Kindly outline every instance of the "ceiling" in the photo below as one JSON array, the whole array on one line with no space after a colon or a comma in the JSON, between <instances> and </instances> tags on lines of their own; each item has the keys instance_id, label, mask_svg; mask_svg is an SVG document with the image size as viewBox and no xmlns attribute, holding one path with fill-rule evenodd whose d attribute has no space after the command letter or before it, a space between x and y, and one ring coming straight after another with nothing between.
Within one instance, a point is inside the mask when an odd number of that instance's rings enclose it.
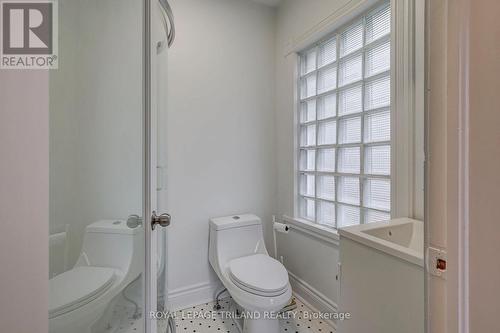
<instances>
[{"instance_id":1,"label":"ceiling","mask_svg":"<svg viewBox=\"0 0 500 333\"><path fill-rule=\"evenodd\" d=\"M282 1L283 0L251 0L255 2L256 2L270 6L275 7L279 5Z\"/></svg>"}]
</instances>

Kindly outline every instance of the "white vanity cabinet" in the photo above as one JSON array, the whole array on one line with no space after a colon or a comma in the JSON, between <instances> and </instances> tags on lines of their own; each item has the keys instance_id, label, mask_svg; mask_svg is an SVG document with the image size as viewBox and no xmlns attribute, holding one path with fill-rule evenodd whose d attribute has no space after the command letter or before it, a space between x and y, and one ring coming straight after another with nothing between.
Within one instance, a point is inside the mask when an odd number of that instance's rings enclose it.
<instances>
[{"instance_id":1,"label":"white vanity cabinet","mask_svg":"<svg viewBox=\"0 0 500 333\"><path fill-rule=\"evenodd\" d=\"M340 260L341 266L339 312L350 312L350 319L337 322L338 326L337 333L424 333L424 281L423 258L423 226L421 221L406 219L397 219L388 222L369 224L346 228L339 231L340 237Z\"/></svg>"}]
</instances>

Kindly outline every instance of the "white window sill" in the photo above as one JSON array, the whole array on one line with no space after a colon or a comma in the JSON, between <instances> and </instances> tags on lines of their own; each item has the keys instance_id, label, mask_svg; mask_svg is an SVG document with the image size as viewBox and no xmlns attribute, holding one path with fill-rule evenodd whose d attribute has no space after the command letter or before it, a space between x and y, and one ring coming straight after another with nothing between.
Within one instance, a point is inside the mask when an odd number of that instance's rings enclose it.
<instances>
[{"instance_id":1,"label":"white window sill","mask_svg":"<svg viewBox=\"0 0 500 333\"><path fill-rule=\"evenodd\" d=\"M339 235L337 230L321 225L299 218L294 218L283 214L283 221L290 225L292 230L296 230L332 244L339 245Z\"/></svg>"}]
</instances>

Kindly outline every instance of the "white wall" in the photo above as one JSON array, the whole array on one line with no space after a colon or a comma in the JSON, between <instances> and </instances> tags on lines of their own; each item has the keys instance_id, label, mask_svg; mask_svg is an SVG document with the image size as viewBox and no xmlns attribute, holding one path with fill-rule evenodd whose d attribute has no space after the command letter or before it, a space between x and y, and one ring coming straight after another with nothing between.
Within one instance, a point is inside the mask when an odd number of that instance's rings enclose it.
<instances>
[{"instance_id":1,"label":"white wall","mask_svg":"<svg viewBox=\"0 0 500 333\"><path fill-rule=\"evenodd\" d=\"M426 232L428 245L437 248L446 248L448 244L446 225L449 202L447 198L448 192L453 193L449 187L456 188L457 180L448 183L448 170L447 166L448 160L455 165L459 165L454 155L457 141L453 136L452 141L447 140L447 127L457 123L453 116L449 116L452 121L447 120L447 96L451 95L450 99L455 98L456 91L447 88L448 74L451 78L450 83L457 84L457 68L453 66L453 71L447 72L447 61L451 60L450 64L457 65L455 57L458 53L448 44L452 44L447 38L447 31L458 31L455 19L455 25L448 21L448 9L449 1L437 1L427 0L427 43L427 74L426 91L428 123L428 142L427 152L429 160L427 166L427 186L426 209L427 227ZM454 280L451 271L458 270L458 263L453 260L453 251L449 256L450 277L448 282L438 277L429 276L427 281L428 295L428 312L432 314L428 319L428 332L458 332L457 321L446 317L446 308L447 298L446 285ZM458 307L452 311L452 316L458 316ZM453 219L453 223L457 224L458 219ZM453 198L450 202L458 202ZM458 304L456 299L452 304ZM447 330L447 325L452 326ZM449 6L451 10L455 6ZM447 143L451 144L449 149ZM454 169L450 166L450 171Z\"/></svg>"},{"instance_id":2,"label":"white wall","mask_svg":"<svg viewBox=\"0 0 500 333\"><path fill-rule=\"evenodd\" d=\"M64 225L69 223L69 264L73 265L79 254L86 225L100 219L126 218L130 214L141 215L142 209L142 46L142 5L140 1L130 0L85 1L71 0L59 2L60 65L58 70L50 71L50 233L64 231Z\"/></svg>"},{"instance_id":3,"label":"white wall","mask_svg":"<svg viewBox=\"0 0 500 333\"><path fill-rule=\"evenodd\" d=\"M274 114L273 109L274 87L274 9L246 0L176 0L171 2L176 20L177 38L169 53L168 104L168 161L168 210L173 218L168 241L168 278L170 301L174 307L200 302L203 298L212 299L214 287L219 283L208 262L208 218L238 213L253 212L262 218L265 224L268 248L273 248L270 239L270 223L275 201Z\"/></svg>"},{"instance_id":4,"label":"white wall","mask_svg":"<svg viewBox=\"0 0 500 333\"><path fill-rule=\"evenodd\" d=\"M498 315L500 292L498 286L500 279L500 267L498 263L500 226L498 222L498 199L500 195L500 181L498 171L500 167L500 154L498 154L500 141L500 115L499 111L500 97L498 93L500 65L500 44L497 39L500 34L500 23L497 15L500 11L500 3L492 0L474 1L470 8L470 130L469 136L470 162L469 178L470 186L470 213L469 217L470 231L470 332L500 332L500 325ZM488 262L497 263L488 266Z\"/></svg>"},{"instance_id":5,"label":"white wall","mask_svg":"<svg viewBox=\"0 0 500 333\"><path fill-rule=\"evenodd\" d=\"M38 332L42 333L47 332L48 324L47 308L48 300L48 236L48 140L48 72L39 70L7 70L1 69L0 74L0 222L2 228L0 235L0 315L1 331L21 333Z\"/></svg>"}]
</instances>

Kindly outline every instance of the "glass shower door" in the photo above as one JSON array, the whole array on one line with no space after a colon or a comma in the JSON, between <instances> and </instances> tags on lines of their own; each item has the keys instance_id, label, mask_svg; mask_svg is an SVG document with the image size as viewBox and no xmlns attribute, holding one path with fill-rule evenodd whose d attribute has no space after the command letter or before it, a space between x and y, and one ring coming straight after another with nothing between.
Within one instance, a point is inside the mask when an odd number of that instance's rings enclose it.
<instances>
[{"instance_id":1,"label":"glass shower door","mask_svg":"<svg viewBox=\"0 0 500 333\"><path fill-rule=\"evenodd\" d=\"M146 10L150 0L69 0L58 2L59 38L59 69L50 71L50 162L49 299L49 333L99 333L146 332L146 285L155 288L146 282L150 274L146 259L156 262L156 251L150 251L150 207L146 207L147 194L145 162L149 122L145 122L147 91L145 87L145 41L148 33L145 28L148 18Z\"/></svg>"}]
</instances>

